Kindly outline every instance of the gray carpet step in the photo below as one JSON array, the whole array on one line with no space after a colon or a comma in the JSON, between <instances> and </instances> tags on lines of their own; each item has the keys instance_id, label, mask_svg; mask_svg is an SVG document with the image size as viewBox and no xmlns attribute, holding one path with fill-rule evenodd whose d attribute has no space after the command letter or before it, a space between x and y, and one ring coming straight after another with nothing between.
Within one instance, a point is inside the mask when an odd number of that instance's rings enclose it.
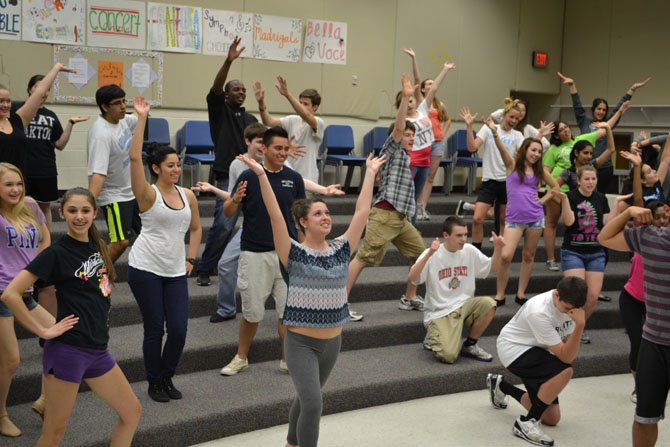
<instances>
[{"instance_id":1,"label":"gray carpet step","mask_svg":"<svg viewBox=\"0 0 670 447\"><path fill-rule=\"evenodd\" d=\"M402 311L397 309L397 300L387 301L369 301L358 303L352 306L356 311L365 315L364 321L347 324L344 336L342 350L347 351L421 342L425 334L423 323L423 313L414 311ZM178 370L179 375L210 369L221 368L234 357L237 347L239 323L237 319L215 324L210 322L208 317L190 318L185 349ZM145 381L145 373L142 358L142 348L143 330L141 324L111 328L109 349L131 382ZM41 351L35 338L19 340L22 363L14 379L9 398L10 405L30 401L38 389L41 371ZM252 362L262 362L280 358L278 338L276 332L276 317L274 311L269 310L260 325L249 355ZM600 303L588 324L588 329L605 329L622 327L618 307L618 294L611 303ZM487 330L487 334L497 334L519 308L511 299L508 304L498 309L493 321ZM112 315L117 311L113 308Z\"/></svg>"},{"instance_id":2,"label":"gray carpet step","mask_svg":"<svg viewBox=\"0 0 670 447\"><path fill-rule=\"evenodd\" d=\"M220 377L217 368L176 376L175 383L185 396L182 400L161 404L149 400L144 382L131 384L143 405L143 415L133 445L148 447L184 446L286 423L290 403L295 394L290 377L278 371L276 360L251 363L249 369L233 377ZM462 358L452 365L439 364L418 342L414 343L342 352L324 391L324 415L426 397L481 389L485 388L486 373L504 371L497 358L490 364ZM627 338L622 329L591 330L592 345L582 345L579 355L573 363L576 378L627 373ZM116 420L115 414L99 399L88 391L80 393L62 444L74 447L107 445ZM10 407L9 412L13 420L24 432L23 437L15 439L3 438L3 446L14 447L36 444L42 422L30 409L30 403ZM480 341L482 347L495 355L495 337L487 336ZM488 394L484 390L480 394L483 407L488 405ZM283 439L277 439L277 445L283 444ZM507 379L516 380L510 374Z\"/></svg>"}]
</instances>

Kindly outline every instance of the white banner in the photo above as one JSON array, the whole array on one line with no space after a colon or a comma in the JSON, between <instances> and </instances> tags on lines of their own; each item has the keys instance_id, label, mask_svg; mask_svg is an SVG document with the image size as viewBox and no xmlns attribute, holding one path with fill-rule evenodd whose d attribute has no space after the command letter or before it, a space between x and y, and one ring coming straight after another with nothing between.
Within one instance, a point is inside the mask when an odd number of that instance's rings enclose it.
<instances>
[{"instance_id":1,"label":"white banner","mask_svg":"<svg viewBox=\"0 0 670 447\"><path fill-rule=\"evenodd\" d=\"M302 61L306 62L336 64L346 64L347 34L347 25L346 23L312 19L308 19L306 24L304 45Z\"/></svg>"},{"instance_id":2,"label":"white banner","mask_svg":"<svg viewBox=\"0 0 670 447\"><path fill-rule=\"evenodd\" d=\"M85 0L54 0L50 1L40 0L22 0L22 40L54 44L58 43L76 45L84 45L86 5Z\"/></svg>"},{"instance_id":3,"label":"white banner","mask_svg":"<svg viewBox=\"0 0 670 447\"><path fill-rule=\"evenodd\" d=\"M86 16L87 34L87 45L91 46L136 49L144 49L146 45L146 7L144 2L125 0L116 0L112 2L105 0L88 0L88 12Z\"/></svg>"},{"instance_id":4,"label":"white banner","mask_svg":"<svg viewBox=\"0 0 670 447\"><path fill-rule=\"evenodd\" d=\"M229 11L213 10L207 8L203 8L203 53L207 55L227 55L229 48L235 37L239 36L242 39L238 48L245 47L240 57L251 57L253 49L253 13L246 13Z\"/></svg>"},{"instance_id":5,"label":"white banner","mask_svg":"<svg viewBox=\"0 0 670 447\"><path fill-rule=\"evenodd\" d=\"M5 0L0 0L0 39L15 40L21 40L21 6L16 2L12 2Z\"/></svg>"},{"instance_id":6,"label":"white banner","mask_svg":"<svg viewBox=\"0 0 670 447\"><path fill-rule=\"evenodd\" d=\"M190 53L200 53L202 44L202 8L187 6L170 5L154 3L148 3L147 12L147 45L148 49L164 51Z\"/></svg>"},{"instance_id":7,"label":"white banner","mask_svg":"<svg viewBox=\"0 0 670 447\"><path fill-rule=\"evenodd\" d=\"M254 44L253 57L259 59L265 59L292 62L300 62L300 57L302 30L302 20L293 18L280 17L261 14L254 14Z\"/></svg>"}]
</instances>

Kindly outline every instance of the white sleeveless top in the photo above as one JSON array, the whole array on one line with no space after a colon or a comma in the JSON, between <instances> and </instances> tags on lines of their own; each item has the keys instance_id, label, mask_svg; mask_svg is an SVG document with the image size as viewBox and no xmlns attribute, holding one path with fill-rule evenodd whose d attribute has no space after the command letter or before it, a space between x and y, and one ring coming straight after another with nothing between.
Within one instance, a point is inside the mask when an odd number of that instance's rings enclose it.
<instances>
[{"instance_id":1,"label":"white sleeveless top","mask_svg":"<svg viewBox=\"0 0 670 447\"><path fill-rule=\"evenodd\" d=\"M147 211L140 213L142 224L141 232L132 247L129 256L129 265L134 268L165 277L175 277L185 275L185 233L190 228L191 212L188 201L183 188L176 186L184 206L180 209L170 208L164 201L160 192L156 186L152 185L156 193L155 203Z\"/></svg>"}]
</instances>

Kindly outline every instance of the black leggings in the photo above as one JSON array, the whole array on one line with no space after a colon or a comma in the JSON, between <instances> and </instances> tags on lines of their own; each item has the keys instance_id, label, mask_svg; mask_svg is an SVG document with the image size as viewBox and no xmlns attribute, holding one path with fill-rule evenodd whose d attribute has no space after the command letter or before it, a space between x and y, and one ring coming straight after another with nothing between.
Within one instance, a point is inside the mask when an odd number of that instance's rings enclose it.
<instances>
[{"instance_id":1,"label":"black leggings","mask_svg":"<svg viewBox=\"0 0 670 447\"><path fill-rule=\"evenodd\" d=\"M619 304L620 312L630 343L629 364L631 371L635 372L637 368L637 362L639 349L642 336L642 328L644 323L646 312L646 307L645 303L634 298L624 289L620 293Z\"/></svg>"}]
</instances>

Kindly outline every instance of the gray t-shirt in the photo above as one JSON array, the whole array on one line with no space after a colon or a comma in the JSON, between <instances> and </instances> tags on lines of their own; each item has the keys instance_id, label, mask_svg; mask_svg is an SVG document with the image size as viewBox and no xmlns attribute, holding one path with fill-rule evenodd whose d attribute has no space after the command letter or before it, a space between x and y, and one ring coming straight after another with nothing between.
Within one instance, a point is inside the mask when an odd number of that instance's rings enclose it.
<instances>
[{"instance_id":1,"label":"gray t-shirt","mask_svg":"<svg viewBox=\"0 0 670 447\"><path fill-rule=\"evenodd\" d=\"M129 151L133 132L138 118L134 115L127 115L117 124L112 124L101 116L97 118L88 132L87 141L87 173L89 181L94 172L107 177L97 199L98 205L102 206L112 203L129 201L135 199L131 188Z\"/></svg>"}]
</instances>

